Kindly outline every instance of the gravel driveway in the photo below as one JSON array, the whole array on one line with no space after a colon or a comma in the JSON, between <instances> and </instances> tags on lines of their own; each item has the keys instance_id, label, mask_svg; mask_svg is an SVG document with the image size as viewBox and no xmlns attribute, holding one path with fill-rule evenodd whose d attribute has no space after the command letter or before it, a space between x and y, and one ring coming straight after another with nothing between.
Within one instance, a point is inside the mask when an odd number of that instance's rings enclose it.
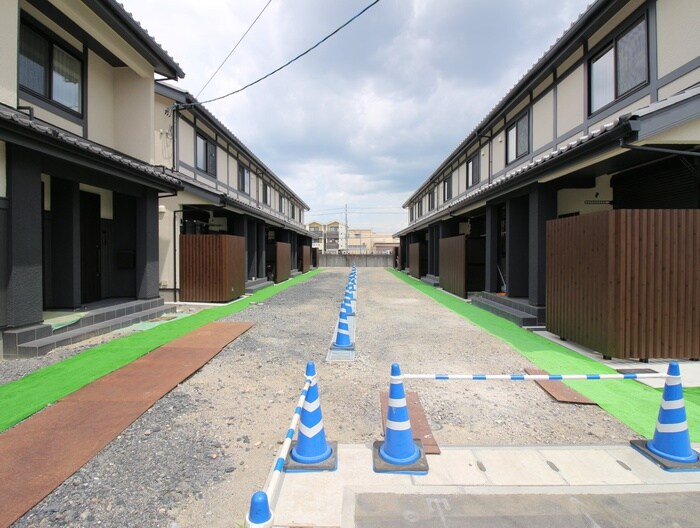
<instances>
[{"instance_id":1,"label":"gravel driveway","mask_svg":"<svg viewBox=\"0 0 700 528\"><path fill-rule=\"evenodd\" d=\"M342 268L327 271L225 320L254 322L254 327L223 350L216 358L160 401L58 489L17 522L16 526L211 527L242 525L252 493L262 487L290 422L304 379L306 361L315 360L327 439L345 443L368 444L381 436L379 392L388 390L390 364L399 361L404 372L512 373L533 365L508 346L379 268L358 268L357 356L353 362L325 362L349 270ZM409 381L405 388L418 391L439 445L605 444L626 442L637 435L596 406L558 404L534 383L488 383Z\"/></svg>"}]
</instances>

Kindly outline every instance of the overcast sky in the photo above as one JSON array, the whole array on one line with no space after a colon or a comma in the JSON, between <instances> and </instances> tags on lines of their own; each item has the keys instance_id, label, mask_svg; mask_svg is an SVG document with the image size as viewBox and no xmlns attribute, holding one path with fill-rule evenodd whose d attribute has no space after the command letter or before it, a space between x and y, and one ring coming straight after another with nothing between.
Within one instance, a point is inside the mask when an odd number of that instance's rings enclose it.
<instances>
[{"instance_id":1,"label":"overcast sky","mask_svg":"<svg viewBox=\"0 0 700 528\"><path fill-rule=\"evenodd\" d=\"M343 221L347 203L349 228L371 228L380 233L394 233L407 226L408 216L402 204L586 8L586 0L382 0L338 34L281 72L240 93L206 106L310 207L305 221ZM264 6L268 0L121 0L123 5L182 67L187 76L178 85L196 96ZM272 0L260 19L198 99L203 101L231 92L272 71L319 41L369 4L371 0Z\"/></svg>"}]
</instances>

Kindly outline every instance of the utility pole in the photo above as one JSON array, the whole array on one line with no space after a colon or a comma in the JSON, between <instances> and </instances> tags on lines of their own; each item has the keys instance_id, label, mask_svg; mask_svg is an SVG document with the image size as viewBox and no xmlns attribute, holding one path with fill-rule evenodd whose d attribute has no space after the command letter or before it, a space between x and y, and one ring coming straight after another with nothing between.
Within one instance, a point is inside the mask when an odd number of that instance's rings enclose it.
<instances>
[{"instance_id":1,"label":"utility pole","mask_svg":"<svg viewBox=\"0 0 700 528\"><path fill-rule=\"evenodd\" d=\"M345 204L345 227L346 229L345 234L346 254L350 253L349 252L348 239L348 215L347 204Z\"/></svg>"}]
</instances>

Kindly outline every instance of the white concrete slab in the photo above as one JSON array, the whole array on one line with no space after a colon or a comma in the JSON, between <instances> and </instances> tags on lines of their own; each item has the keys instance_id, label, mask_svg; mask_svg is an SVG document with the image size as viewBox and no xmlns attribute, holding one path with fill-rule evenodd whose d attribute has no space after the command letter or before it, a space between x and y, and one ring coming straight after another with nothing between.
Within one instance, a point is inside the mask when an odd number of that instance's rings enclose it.
<instances>
[{"instance_id":1,"label":"white concrete slab","mask_svg":"<svg viewBox=\"0 0 700 528\"><path fill-rule=\"evenodd\" d=\"M629 467L625 468L617 462L616 458L602 449L574 450L541 450L541 455L558 467L561 477L571 486L643 484L643 480L637 477Z\"/></svg>"},{"instance_id":2,"label":"white concrete slab","mask_svg":"<svg viewBox=\"0 0 700 528\"><path fill-rule=\"evenodd\" d=\"M469 450L445 448L441 447L441 455L427 455L430 468L428 475L413 478L414 484L418 486L479 486L488 484L488 480L484 472L479 469L477 460L473 452Z\"/></svg>"},{"instance_id":3,"label":"white concrete slab","mask_svg":"<svg viewBox=\"0 0 700 528\"><path fill-rule=\"evenodd\" d=\"M516 448L506 449L480 449L475 452L476 459L484 465L484 472L489 484L503 486L519 486L523 485L542 486L548 486L567 485L561 476L547 464L546 460L538 450Z\"/></svg>"}]
</instances>

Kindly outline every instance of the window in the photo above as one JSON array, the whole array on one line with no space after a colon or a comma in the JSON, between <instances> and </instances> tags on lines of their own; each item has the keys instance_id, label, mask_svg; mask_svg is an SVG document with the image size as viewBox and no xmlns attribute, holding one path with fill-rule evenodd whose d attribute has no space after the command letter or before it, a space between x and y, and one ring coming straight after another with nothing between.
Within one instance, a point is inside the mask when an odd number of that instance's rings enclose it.
<instances>
[{"instance_id":1,"label":"window","mask_svg":"<svg viewBox=\"0 0 700 528\"><path fill-rule=\"evenodd\" d=\"M279 211L283 213L285 212L285 199L280 193L279 200Z\"/></svg>"},{"instance_id":2,"label":"window","mask_svg":"<svg viewBox=\"0 0 700 528\"><path fill-rule=\"evenodd\" d=\"M446 202L452 199L452 175L448 175L443 182L443 202Z\"/></svg>"},{"instance_id":3,"label":"window","mask_svg":"<svg viewBox=\"0 0 700 528\"><path fill-rule=\"evenodd\" d=\"M422 216L423 214L423 204L422 199L416 204L417 212L416 211L417 215L418 218Z\"/></svg>"},{"instance_id":4,"label":"window","mask_svg":"<svg viewBox=\"0 0 700 528\"><path fill-rule=\"evenodd\" d=\"M412 206L410 207L409 208L409 222L413 222L414 220L414 207Z\"/></svg>"},{"instance_id":5,"label":"window","mask_svg":"<svg viewBox=\"0 0 700 528\"><path fill-rule=\"evenodd\" d=\"M507 163L511 163L529 152L529 118L527 113L521 117L512 125L507 129Z\"/></svg>"},{"instance_id":6,"label":"window","mask_svg":"<svg viewBox=\"0 0 700 528\"><path fill-rule=\"evenodd\" d=\"M647 82L648 78L646 20L642 19L624 33L619 36L605 49L598 54L590 63L590 112L595 112Z\"/></svg>"},{"instance_id":7,"label":"window","mask_svg":"<svg viewBox=\"0 0 700 528\"><path fill-rule=\"evenodd\" d=\"M431 190L428 196L428 211L432 211L435 207L435 198L436 190L434 189L432 190Z\"/></svg>"},{"instance_id":8,"label":"window","mask_svg":"<svg viewBox=\"0 0 700 528\"><path fill-rule=\"evenodd\" d=\"M43 98L48 99L76 113L82 113L82 61L54 42L21 22L20 31L19 62L18 69L20 86L25 89Z\"/></svg>"},{"instance_id":9,"label":"window","mask_svg":"<svg viewBox=\"0 0 700 528\"><path fill-rule=\"evenodd\" d=\"M238 190L247 194L250 194L250 172L248 168L241 164L239 164L238 171Z\"/></svg>"},{"instance_id":10,"label":"window","mask_svg":"<svg viewBox=\"0 0 700 528\"><path fill-rule=\"evenodd\" d=\"M467 161L467 187L472 187L480 182L480 178L478 170L477 159L476 155Z\"/></svg>"},{"instance_id":11,"label":"window","mask_svg":"<svg viewBox=\"0 0 700 528\"><path fill-rule=\"evenodd\" d=\"M210 140L199 134L196 134L196 146L195 163L198 170L205 172L212 176L216 176L216 145Z\"/></svg>"},{"instance_id":12,"label":"window","mask_svg":"<svg viewBox=\"0 0 700 528\"><path fill-rule=\"evenodd\" d=\"M292 219L296 219L296 211L295 204L291 203L290 206L290 216Z\"/></svg>"},{"instance_id":13,"label":"window","mask_svg":"<svg viewBox=\"0 0 700 528\"><path fill-rule=\"evenodd\" d=\"M266 183L263 183L263 190L262 194L263 198L263 204L270 206L271 204L271 190L270 186Z\"/></svg>"}]
</instances>

